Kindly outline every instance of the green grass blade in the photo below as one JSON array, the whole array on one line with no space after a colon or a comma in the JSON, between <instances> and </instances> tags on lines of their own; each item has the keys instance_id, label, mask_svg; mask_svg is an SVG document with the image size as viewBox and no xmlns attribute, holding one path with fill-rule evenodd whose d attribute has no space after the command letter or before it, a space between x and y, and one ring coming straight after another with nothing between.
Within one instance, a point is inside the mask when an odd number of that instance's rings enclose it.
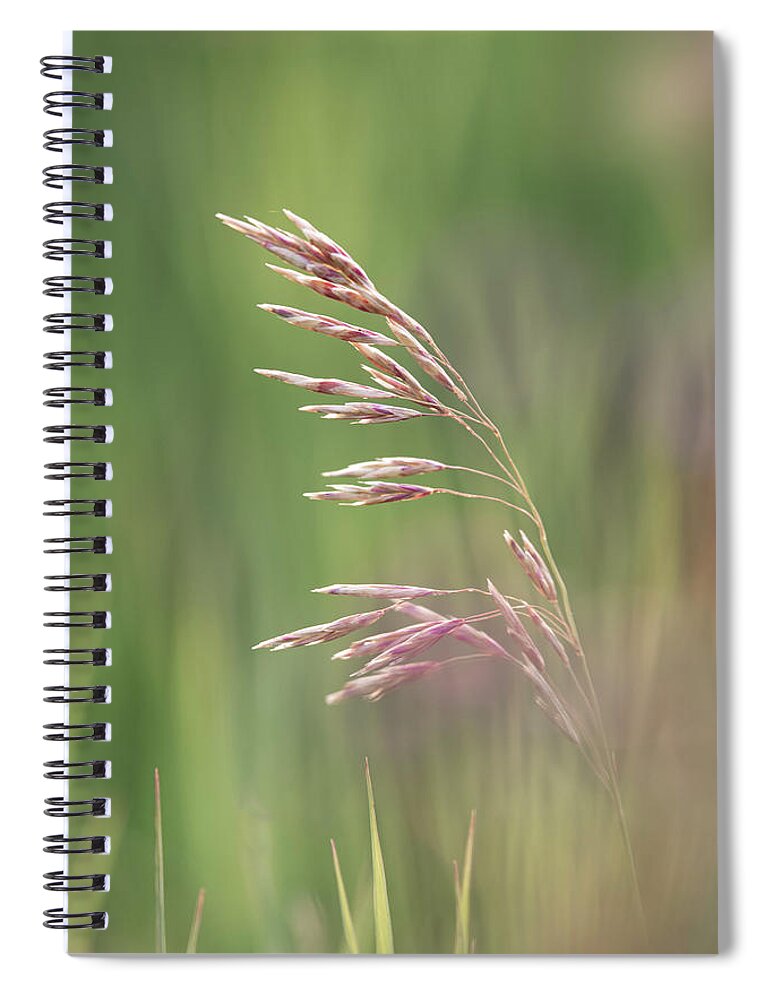
<instances>
[{"instance_id":1,"label":"green grass blade","mask_svg":"<svg viewBox=\"0 0 770 1000\"><path fill-rule=\"evenodd\" d=\"M164 873L164 859L159 772L157 766L154 770L154 819L155 841L155 936L156 952L163 953L167 952L166 937L165 892Z\"/></svg>"},{"instance_id":2,"label":"green grass blade","mask_svg":"<svg viewBox=\"0 0 770 1000\"><path fill-rule=\"evenodd\" d=\"M454 859L452 863L455 898L455 929L454 954L464 954L468 952L464 948L461 915L461 902L462 894L461 883L458 864Z\"/></svg>"},{"instance_id":3,"label":"green grass blade","mask_svg":"<svg viewBox=\"0 0 770 1000\"><path fill-rule=\"evenodd\" d=\"M373 791L368 761L368 757L365 761L365 772L369 809L372 861L374 922L376 951L379 954L392 954L394 950L393 937L385 871L377 824Z\"/></svg>"},{"instance_id":4,"label":"green grass blade","mask_svg":"<svg viewBox=\"0 0 770 1000\"><path fill-rule=\"evenodd\" d=\"M198 893L197 900L189 935L186 950L186 954L195 954L197 951L198 941L205 899L205 889L201 888Z\"/></svg>"},{"instance_id":5,"label":"green grass blade","mask_svg":"<svg viewBox=\"0 0 770 1000\"><path fill-rule=\"evenodd\" d=\"M455 954L469 954L471 945L470 932L470 888L471 882L475 831L476 813L474 809L471 814L464 856L462 878L460 878L457 862L453 862L455 887L456 907Z\"/></svg>"},{"instance_id":6,"label":"green grass blade","mask_svg":"<svg viewBox=\"0 0 770 1000\"><path fill-rule=\"evenodd\" d=\"M359 948L356 934L352 919L350 908L334 840L330 841L342 920L345 942L349 954L359 954Z\"/></svg>"}]
</instances>

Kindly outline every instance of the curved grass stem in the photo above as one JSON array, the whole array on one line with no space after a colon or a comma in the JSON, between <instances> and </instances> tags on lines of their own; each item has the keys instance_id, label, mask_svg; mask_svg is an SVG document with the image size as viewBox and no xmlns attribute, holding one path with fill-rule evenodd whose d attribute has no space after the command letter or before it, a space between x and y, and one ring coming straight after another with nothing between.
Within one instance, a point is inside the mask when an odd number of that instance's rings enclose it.
<instances>
[{"instance_id":1,"label":"curved grass stem","mask_svg":"<svg viewBox=\"0 0 770 1000\"><path fill-rule=\"evenodd\" d=\"M501 504L506 506L526 516L531 518L532 516L526 509L501 498L488 495L471 493L455 490L448 488L434 488L433 492L437 494L451 495L463 498L484 500Z\"/></svg>"},{"instance_id":2,"label":"curved grass stem","mask_svg":"<svg viewBox=\"0 0 770 1000\"><path fill-rule=\"evenodd\" d=\"M567 586L551 549L543 519L529 493L524 479L511 455L500 430L486 414L445 356L444 361L458 380L473 406L477 419L496 440L504 458L499 456L486 439L460 416L454 418L480 443L505 475L505 480L523 499L527 509L514 504L506 505L524 514L535 524L544 556L558 588L560 609L564 626L580 660L585 687L574 672L573 677L580 696L587 708L596 728L602 751L593 744L596 754L601 757L601 772L606 776L605 780L588 753L584 754L611 798L618 822L631 877L632 891L639 920L646 940L648 936L647 921L639 882L637 865L619 784L616 761L610 747L598 697L578 629Z\"/></svg>"}]
</instances>

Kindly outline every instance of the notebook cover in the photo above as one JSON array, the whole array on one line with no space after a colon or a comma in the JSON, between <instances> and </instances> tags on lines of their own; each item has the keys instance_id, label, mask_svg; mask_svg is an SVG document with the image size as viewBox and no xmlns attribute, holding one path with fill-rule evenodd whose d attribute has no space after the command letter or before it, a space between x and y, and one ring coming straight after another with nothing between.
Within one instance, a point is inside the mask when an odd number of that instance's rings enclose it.
<instances>
[{"instance_id":1,"label":"notebook cover","mask_svg":"<svg viewBox=\"0 0 770 1000\"><path fill-rule=\"evenodd\" d=\"M110 779L80 782L71 798L108 794L111 816L70 820L70 836L109 835L109 854L70 857L71 873L108 872L110 889L82 907L109 912L107 929L69 932L71 952L408 953L703 953L717 950L715 653L712 36L707 33L221 33L75 32L73 52L112 56L112 73L80 88L113 93L112 111L75 108L73 125L113 130L111 148L74 150L78 162L112 166L113 185L72 195L112 205L112 221L73 220L74 237L112 241L112 259L73 264L72 272L112 278L105 307L78 291L72 308L110 312L113 331L72 333L72 349L111 351L112 369L72 375L75 384L112 389L105 421L115 430L112 444L72 443L72 460L110 457L112 482L72 481L72 497L111 499L111 555L72 555L72 573L110 572L109 593L72 593L71 608L111 612L106 638L69 644L111 648L110 666L71 668L72 684L110 684L111 704L70 706L70 723L110 722L109 744L72 743L71 759L110 758Z\"/></svg>"}]
</instances>

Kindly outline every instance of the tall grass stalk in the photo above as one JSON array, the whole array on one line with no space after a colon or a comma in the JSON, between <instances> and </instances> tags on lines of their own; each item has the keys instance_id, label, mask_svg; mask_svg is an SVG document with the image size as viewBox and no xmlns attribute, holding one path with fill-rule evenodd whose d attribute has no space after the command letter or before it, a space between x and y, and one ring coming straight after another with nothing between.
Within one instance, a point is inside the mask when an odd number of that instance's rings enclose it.
<instances>
[{"instance_id":1,"label":"tall grass stalk","mask_svg":"<svg viewBox=\"0 0 770 1000\"><path fill-rule=\"evenodd\" d=\"M156 953L167 953L165 890L164 857L160 781L158 767L154 771L154 812L155 868L154 890L155 898L155 939Z\"/></svg>"},{"instance_id":2,"label":"tall grass stalk","mask_svg":"<svg viewBox=\"0 0 770 1000\"><path fill-rule=\"evenodd\" d=\"M374 795L368 758L364 765L367 794L371 847L373 915L375 936L375 949L378 954L394 954L394 941L384 863L377 822ZM462 876L457 862L453 861L455 896L455 935L454 950L456 954L468 954L474 949L470 933L470 894L476 813L472 810L464 854ZM334 839L330 841L346 950L352 954L359 954L359 947Z\"/></svg>"},{"instance_id":3,"label":"tall grass stalk","mask_svg":"<svg viewBox=\"0 0 770 1000\"><path fill-rule=\"evenodd\" d=\"M372 885L375 939L377 954L393 954L394 944L386 877L377 821L368 757L365 761L365 773L369 812L372 865Z\"/></svg>"},{"instance_id":4,"label":"tall grass stalk","mask_svg":"<svg viewBox=\"0 0 770 1000\"><path fill-rule=\"evenodd\" d=\"M197 953L198 942L203 913L206 892L204 888L200 888L198 893L192 922L188 938L186 949L186 954L193 954Z\"/></svg>"},{"instance_id":5,"label":"tall grass stalk","mask_svg":"<svg viewBox=\"0 0 770 1000\"><path fill-rule=\"evenodd\" d=\"M453 862L456 902L455 954L469 954L472 950L472 943L470 933L470 893L475 833L476 813L474 809L471 814L463 861L462 876L457 861Z\"/></svg>"},{"instance_id":6,"label":"tall grass stalk","mask_svg":"<svg viewBox=\"0 0 770 1000\"><path fill-rule=\"evenodd\" d=\"M344 935L347 951L351 954L359 954L359 947L350 909L348 898L342 874L334 839L330 840L332 856Z\"/></svg>"}]
</instances>

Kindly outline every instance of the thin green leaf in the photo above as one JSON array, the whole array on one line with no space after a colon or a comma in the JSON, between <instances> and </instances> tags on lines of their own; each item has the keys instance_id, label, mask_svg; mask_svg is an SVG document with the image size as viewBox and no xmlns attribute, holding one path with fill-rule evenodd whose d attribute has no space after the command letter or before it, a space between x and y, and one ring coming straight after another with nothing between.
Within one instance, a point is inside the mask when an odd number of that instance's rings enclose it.
<instances>
[{"instance_id":1,"label":"thin green leaf","mask_svg":"<svg viewBox=\"0 0 770 1000\"><path fill-rule=\"evenodd\" d=\"M186 954L195 954L197 950L198 941L205 899L205 889L201 888L198 893L196 904L187 944Z\"/></svg>"},{"instance_id":2,"label":"thin green leaf","mask_svg":"<svg viewBox=\"0 0 770 1000\"><path fill-rule=\"evenodd\" d=\"M167 949L166 940L166 928L163 839L159 771L157 766L154 770L154 820L155 842L155 931L156 951L160 953L166 953Z\"/></svg>"},{"instance_id":3,"label":"thin green leaf","mask_svg":"<svg viewBox=\"0 0 770 1000\"><path fill-rule=\"evenodd\" d=\"M359 954L359 948L348 900L334 840L330 841L342 920L345 942L349 954Z\"/></svg>"},{"instance_id":4,"label":"thin green leaf","mask_svg":"<svg viewBox=\"0 0 770 1000\"><path fill-rule=\"evenodd\" d=\"M471 813L464 855L462 878L460 878L457 862L453 862L456 905L455 954L469 954L471 949L470 928L470 895L476 815L475 809Z\"/></svg>"},{"instance_id":5,"label":"thin green leaf","mask_svg":"<svg viewBox=\"0 0 770 1000\"><path fill-rule=\"evenodd\" d=\"M373 792L368 757L365 761L365 772L369 809L372 861L374 922L376 950L377 954L393 954L394 950L393 936L384 863L378 831Z\"/></svg>"},{"instance_id":6,"label":"thin green leaf","mask_svg":"<svg viewBox=\"0 0 770 1000\"><path fill-rule=\"evenodd\" d=\"M464 954L463 947L461 921L460 917L462 892L458 864L457 860L452 861L454 891L455 895L455 931L454 954Z\"/></svg>"}]
</instances>

